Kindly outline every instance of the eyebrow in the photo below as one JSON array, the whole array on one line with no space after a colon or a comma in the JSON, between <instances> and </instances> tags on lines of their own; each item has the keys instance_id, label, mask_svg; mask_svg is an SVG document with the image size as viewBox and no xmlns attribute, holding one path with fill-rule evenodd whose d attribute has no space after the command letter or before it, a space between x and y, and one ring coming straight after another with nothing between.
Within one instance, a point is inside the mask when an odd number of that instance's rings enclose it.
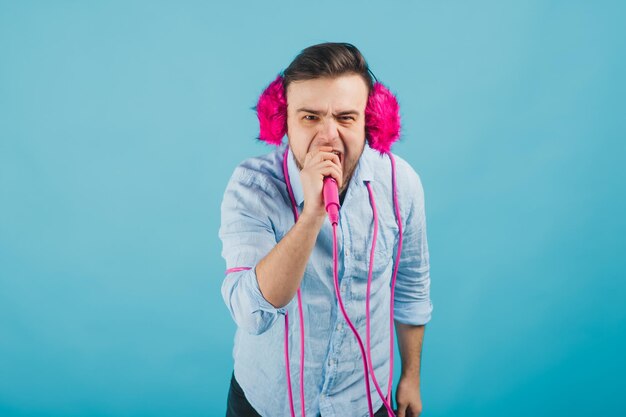
<instances>
[{"instance_id":1,"label":"eyebrow","mask_svg":"<svg viewBox=\"0 0 626 417\"><path fill-rule=\"evenodd\" d=\"M301 108L297 109L297 112L305 112L317 115L322 115L324 112L317 110L310 109L304 108ZM359 112L355 110L346 110L336 113L335 116L349 115L352 114L359 116Z\"/></svg>"}]
</instances>

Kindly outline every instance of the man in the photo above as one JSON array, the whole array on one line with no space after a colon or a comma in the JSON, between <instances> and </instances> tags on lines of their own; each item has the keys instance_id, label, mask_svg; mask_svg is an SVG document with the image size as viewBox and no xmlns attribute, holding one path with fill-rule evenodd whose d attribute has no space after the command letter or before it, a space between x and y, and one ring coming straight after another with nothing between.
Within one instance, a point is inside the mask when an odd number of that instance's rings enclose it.
<instances>
[{"instance_id":1,"label":"man","mask_svg":"<svg viewBox=\"0 0 626 417\"><path fill-rule=\"evenodd\" d=\"M248 159L237 167L228 184L222 204L222 222L220 230L227 273L222 286L222 296L237 326L233 355L235 363L228 399L227 416L288 416L292 409L300 411L303 404L297 392L303 387L306 414L310 416L369 416L361 348L339 308L333 280L333 232L326 213L322 193L324 177L333 177L338 185L341 204L340 219L337 230L339 290L347 315L365 343L366 327L366 296L374 225L372 199L377 209L378 231L372 266L369 312L371 327L369 352L373 371L383 393L387 393L390 361L389 326L392 275L399 242L399 230L394 210L391 156L371 149L372 139L366 128L366 108L373 84L366 61L354 45L340 43L325 43L304 49L283 73L281 81L286 97L286 132L289 143L264 156ZM395 172L402 229L402 250L395 284L394 315L403 371L396 391L397 417L418 417L422 409L419 372L424 326L430 319L432 307L429 295L429 267L423 191L419 177L405 161L395 156ZM389 415L374 386L369 387L376 417ZM294 393L290 401L286 374L287 364ZM300 362L302 323L304 327L304 364ZM298 321L298 288L301 293L302 322ZM283 343L286 331L288 342L288 364ZM297 210L297 222L292 209L292 198Z\"/></svg>"}]
</instances>

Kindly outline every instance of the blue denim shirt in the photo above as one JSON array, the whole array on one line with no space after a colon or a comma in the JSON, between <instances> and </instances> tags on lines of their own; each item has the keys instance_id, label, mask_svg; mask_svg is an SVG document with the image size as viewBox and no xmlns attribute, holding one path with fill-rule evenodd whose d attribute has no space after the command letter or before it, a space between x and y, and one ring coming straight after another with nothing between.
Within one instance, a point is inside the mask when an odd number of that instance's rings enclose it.
<instances>
[{"instance_id":1,"label":"blue denim shirt","mask_svg":"<svg viewBox=\"0 0 626 417\"><path fill-rule=\"evenodd\" d=\"M227 269L246 266L252 269L227 274L222 285L222 296L237 326L233 351L235 375L251 405L264 417L281 417L290 415L284 356L284 315L288 311L290 367L295 410L300 410L299 380L300 368L300 328L296 295L285 308L276 308L265 299L259 289L254 267L295 224L282 166L286 143L268 154L246 160L236 168L227 186L222 202L220 236ZM389 373L389 338L390 286L398 242L398 228L394 214L390 158L366 146L351 179L340 211L340 221L337 229L339 285L344 306L365 345L365 298L373 230L373 215L365 182L370 180L378 212L379 223L374 262L370 303L372 364L381 389L386 395ZM334 287L332 265L332 227L327 218L320 231L301 282L305 336L305 358L304 371L306 416L368 416L368 410L362 358L358 343L339 309ZM403 248L395 286L394 319L401 323L421 325L430 321L432 306L429 294L430 278L423 189L419 176L406 161L395 155L397 189L403 228ZM289 150L288 171L296 202L301 214L304 198L298 169ZM371 382L371 394L374 410L380 408L382 402Z\"/></svg>"}]
</instances>

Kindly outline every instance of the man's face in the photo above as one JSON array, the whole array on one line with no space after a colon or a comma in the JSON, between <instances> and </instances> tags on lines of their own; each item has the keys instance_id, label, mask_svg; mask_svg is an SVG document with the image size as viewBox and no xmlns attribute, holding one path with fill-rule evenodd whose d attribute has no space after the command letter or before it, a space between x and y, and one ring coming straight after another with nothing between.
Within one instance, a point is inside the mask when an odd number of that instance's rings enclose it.
<instances>
[{"instance_id":1,"label":"man's face","mask_svg":"<svg viewBox=\"0 0 626 417\"><path fill-rule=\"evenodd\" d=\"M287 90L288 116L287 121L287 134L290 147L295 157L297 166L301 171L307 153L323 146L331 146L341 161L343 176L343 186L340 192L346 188L364 148L365 142L365 109L368 97L367 85L361 76L353 74L332 78L320 78L289 83Z\"/></svg>"}]
</instances>

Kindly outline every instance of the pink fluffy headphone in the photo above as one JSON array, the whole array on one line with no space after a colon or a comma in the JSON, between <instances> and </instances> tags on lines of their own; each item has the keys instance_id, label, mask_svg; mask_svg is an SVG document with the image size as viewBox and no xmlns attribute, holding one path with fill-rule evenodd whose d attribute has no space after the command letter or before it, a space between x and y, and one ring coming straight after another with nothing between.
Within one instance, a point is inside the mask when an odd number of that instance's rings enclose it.
<instances>
[{"instance_id":1,"label":"pink fluffy headphone","mask_svg":"<svg viewBox=\"0 0 626 417\"><path fill-rule=\"evenodd\" d=\"M392 145L400 136L400 118L398 100L382 83L376 81L370 93L365 111L365 121L366 137L370 147L382 153L388 153ZM265 89L259 98L256 108L257 114L260 124L260 132L259 139L272 145L280 145L287 130L287 102L282 75L278 75L276 79Z\"/></svg>"}]
</instances>

